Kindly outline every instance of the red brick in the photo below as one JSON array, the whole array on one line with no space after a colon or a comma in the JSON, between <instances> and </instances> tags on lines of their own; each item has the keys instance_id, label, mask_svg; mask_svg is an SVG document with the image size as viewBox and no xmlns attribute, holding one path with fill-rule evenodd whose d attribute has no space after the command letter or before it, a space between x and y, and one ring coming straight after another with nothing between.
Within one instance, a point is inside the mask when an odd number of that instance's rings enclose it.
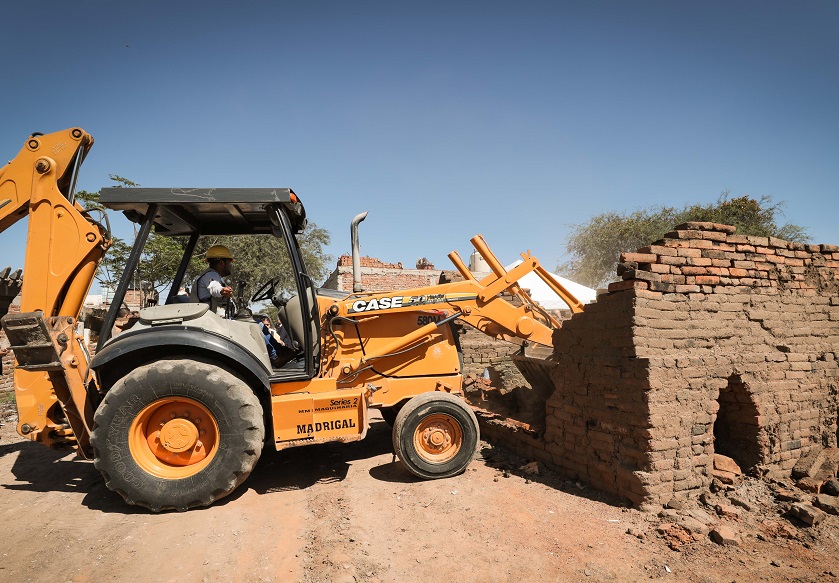
<instances>
[{"instance_id":1,"label":"red brick","mask_svg":"<svg viewBox=\"0 0 839 583\"><path fill-rule=\"evenodd\" d=\"M677 293L695 293L702 291L698 285L690 285L684 284L686 285L676 285L676 289Z\"/></svg>"},{"instance_id":2,"label":"red brick","mask_svg":"<svg viewBox=\"0 0 839 583\"><path fill-rule=\"evenodd\" d=\"M620 291L630 289L648 289L648 282L644 281L634 280L624 280L626 281L616 282L610 283L608 287L608 292Z\"/></svg>"},{"instance_id":3,"label":"red brick","mask_svg":"<svg viewBox=\"0 0 839 583\"><path fill-rule=\"evenodd\" d=\"M674 230L681 231L683 230L720 232L726 234L734 234L736 231L736 226L710 222L696 221L688 221L674 227Z\"/></svg>"},{"instance_id":4,"label":"red brick","mask_svg":"<svg viewBox=\"0 0 839 583\"><path fill-rule=\"evenodd\" d=\"M721 232L707 231L702 233L702 239L706 240L715 241L726 241L726 234Z\"/></svg>"},{"instance_id":5,"label":"red brick","mask_svg":"<svg viewBox=\"0 0 839 583\"><path fill-rule=\"evenodd\" d=\"M688 257L688 265L701 266L708 266L712 265L713 260L709 258L701 257Z\"/></svg>"},{"instance_id":6,"label":"red brick","mask_svg":"<svg viewBox=\"0 0 839 583\"><path fill-rule=\"evenodd\" d=\"M620 262L627 262L648 263L653 263L657 262L658 258L656 254L632 253L621 253L620 258Z\"/></svg>"},{"instance_id":7,"label":"red brick","mask_svg":"<svg viewBox=\"0 0 839 583\"><path fill-rule=\"evenodd\" d=\"M686 247L678 248L678 255L682 257L697 258L701 258L701 250L699 249Z\"/></svg>"},{"instance_id":8,"label":"red brick","mask_svg":"<svg viewBox=\"0 0 839 583\"><path fill-rule=\"evenodd\" d=\"M674 248L660 245L651 245L638 251L644 253L649 253L668 256L675 256L676 252Z\"/></svg>"},{"instance_id":9,"label":"red brick","mask_svg":"<svg viewBox=\"0 0 839 583\"><path fill-rule=\"evenodd\" d=\"M681 239L696 239L698 240L702 238L702 231L696 230L676 230L667 233L663 236L666 238Z\"/></svg>"}]
</instances>

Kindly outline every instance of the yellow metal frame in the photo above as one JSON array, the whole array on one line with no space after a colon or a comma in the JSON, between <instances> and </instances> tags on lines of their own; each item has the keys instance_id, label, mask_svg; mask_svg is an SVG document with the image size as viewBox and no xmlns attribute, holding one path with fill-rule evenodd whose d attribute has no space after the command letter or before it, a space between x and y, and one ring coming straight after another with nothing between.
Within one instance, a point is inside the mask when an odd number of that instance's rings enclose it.
<instances>
[{"instance_id":1,"label":"yellow metal frame","mask_svg":"<svg viewBox=\"0 0 839 583\"><path fill-rule=\"evenodd\" d=\"M528 273L535 273L576 312L583 311L582 303L554 280L530 253L522 253L523 263L507 273L480 235L470 240L494 272L478 282L455 252L448 255L465 280L460 282L373 294L355 294L344 300L318 298L321 337L319 378L303 381L272 383L271 398L276 448L330 441L352 441L364 438L368 423L368 407L396 406L410 398L429 391L462 393L462 376L454 333L448 322L456 318L495 338L525 340L550 347L557 320L538 306L517 282ZM109 236L79 204L69 201L70 176L92 146L93 138L78 127L59 132L29 138L15 159L0 170L0 232L25 216L30 217L21 307L21 312L42 312L60 360L61 370L37 371L17 369L15 387L20 419L17 431L31 439L51 445L74 445L83 456L88 454L93 411L87 391L91 379L87 353L76 331L76 321L98 266L110 244ZM440 449L437 425L429 426L430 449ZM519 305L506 301L504 294L516 297ZM145 444L151 434L143 434L136 444Z\"/></svg>"},{"instance_id":2,"label":"yellow metal frame","mask_svg":"<svg viewBox=\"0 0 839 583\"><path fill-rule=\"evenodd\" d=\"M95 275L96 270L111 242L108 235L79 204L68 200L73 164L80 164L93 144L93 138L78 127L63 131L30 137L16 157L0 170L0 232L24 217L29 217L27 245L20 312L43 312L63 366L62 372L33 372L19 369L15 371L15 389L19 415L18 432L30 439L52 445L66 444L78 447L83 456L89 448L88 438L93 412L85 389L91 380L87 352L76 332L76 322Z\"/></svg>"},{"instance_id":3,"label":"yellow metal frame","mask_svg":"<svg viewBox=\"0 0 839 583\"><path fill-rule=\"evenodd\" d=\"M462 376L453 332L447 322L457 318L496 338L520 339L551 347L553 330L561 325L553 316L541 309L517 282L531 272L536 273L575 313L583 310L583 304L552 278L535 257L522 253L523 262L508 273L479 234L470 240L494 272L478 282L454 251L449 256L465 281L420 288L371 294L354 294L343 300L320 297L318 307L321 320L321 358L320 377L309 381L275 383L271 387L275 443L277 448L336 440L348 441L362 438L367 426L318 426L317 406L309 404L346 398L352 401L352 418L366 419L366 408L394 406L429 390L462 394ZM301 431L300 425L310 417L314 418L311 435ZM505 293L518 298L518 306L505 299Z\"/></svg>"}]
</instances>

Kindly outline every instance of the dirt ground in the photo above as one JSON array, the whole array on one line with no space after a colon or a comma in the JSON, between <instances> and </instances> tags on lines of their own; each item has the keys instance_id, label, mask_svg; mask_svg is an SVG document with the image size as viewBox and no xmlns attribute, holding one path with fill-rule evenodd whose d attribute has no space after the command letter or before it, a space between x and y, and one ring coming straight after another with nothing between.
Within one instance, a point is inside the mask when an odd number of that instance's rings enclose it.
<instances>
[{"instance_id":1,"label":"dirt ground","mask_svg":"<svg viewBox=\"0 0 839 583\"><path fill-rule=\"evenodd\" d=\"M253 474L237 492L208 509L156 514L125 505L119 496L108 491L92 464L24 440L15 433L13 420L8 414L0 435L0 581L48 580L81 582L114 580L315 582L512 581L624 581L659 580L712 582L749 581L830 581L839 579L839 516L830 516L818 526L808 528L777 516L767 521L765 514L728 519L741 537L740 546L721 547L708 539L676 541L657 532L663 518L628 508L542 469L539 475L530 475L519 469L528 462L485 444L465 475L438 481L417 481L393 458L389 426L375 419L366 440L353 444L328 444L278 452L266 451Z\"/></svg>"}]
</instances>

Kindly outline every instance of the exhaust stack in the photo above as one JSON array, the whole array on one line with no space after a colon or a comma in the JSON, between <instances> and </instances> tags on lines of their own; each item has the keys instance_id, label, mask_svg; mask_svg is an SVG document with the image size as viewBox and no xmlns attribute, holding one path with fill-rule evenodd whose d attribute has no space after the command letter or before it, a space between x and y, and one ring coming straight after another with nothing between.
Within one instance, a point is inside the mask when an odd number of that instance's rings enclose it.
<instances>
[{"instance_id":1,"label":"exhaust stack","mask_svg":"<svg viewBox=\"0 0 839 583\"><path fill-rule=\"evenodd\" d=\"M365 220L368 213L366 211L355 216L351 223L352 266L353 274L353 293L359 293L363 291L361 279L360 256L359 248L358 227L359 223Z\"/></svg>"}]
</instances>

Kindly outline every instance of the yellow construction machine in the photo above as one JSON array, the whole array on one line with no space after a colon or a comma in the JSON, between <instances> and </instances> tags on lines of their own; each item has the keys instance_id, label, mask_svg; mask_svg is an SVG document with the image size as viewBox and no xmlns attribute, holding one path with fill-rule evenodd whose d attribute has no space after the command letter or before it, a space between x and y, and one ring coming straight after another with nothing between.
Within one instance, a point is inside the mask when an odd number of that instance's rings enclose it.
<instances>
[{"instance_id":1,"label":"yellow construction machine","mask_svg":"<svg viewBox=\"0 0 839 583\"><path fill-rule=\"evenodd\" d=\"M71 447L102 471L108 486L129 502L155 511L206 506L234 490L251 472L268 437L276 449L334 441L351 442L365 437L373 407L393 426L393 449L408 470L423 479L444 478L464 471L476 452L480 438L476 417L463 400L459 341L451 323L458 319L493 337L525 340L524 344L550 346L558 321L533 302L517 281L535 271L576 313L583 305L552 278L528 252L516 268L507 272L479 235L471 240L493 273L478 281L455 252L448 255L464 280L421 288L365 294L358 285L352 294L317 288L307 273L296 237L306 228L306 214L300 198L289 188L105 188L100 193L100 205L122 213L140 227L91 360L78 321L83 301L111 239L107 223L74 201L75 180L94 139L80 128L29 137L19 155L0 171L0 230L28 215L30 220L20 313L8 313L2 320L16 357L15 387L21 435L53 447ZM270 361L263 331L251 317L222 317L204 303L180 303L175 290L163 305L142 309L137 325L111 338L111 330L151 229L158 235L187 238L185 252L171 290L180 289L200 236L225 235L272 235L282 240L296 293L286 294L274 279L263 283L249 301L274 303L293 350L282 362ZM353 222L353 241L357 241L358 215Z\"/></svg>"}]
</instances>

